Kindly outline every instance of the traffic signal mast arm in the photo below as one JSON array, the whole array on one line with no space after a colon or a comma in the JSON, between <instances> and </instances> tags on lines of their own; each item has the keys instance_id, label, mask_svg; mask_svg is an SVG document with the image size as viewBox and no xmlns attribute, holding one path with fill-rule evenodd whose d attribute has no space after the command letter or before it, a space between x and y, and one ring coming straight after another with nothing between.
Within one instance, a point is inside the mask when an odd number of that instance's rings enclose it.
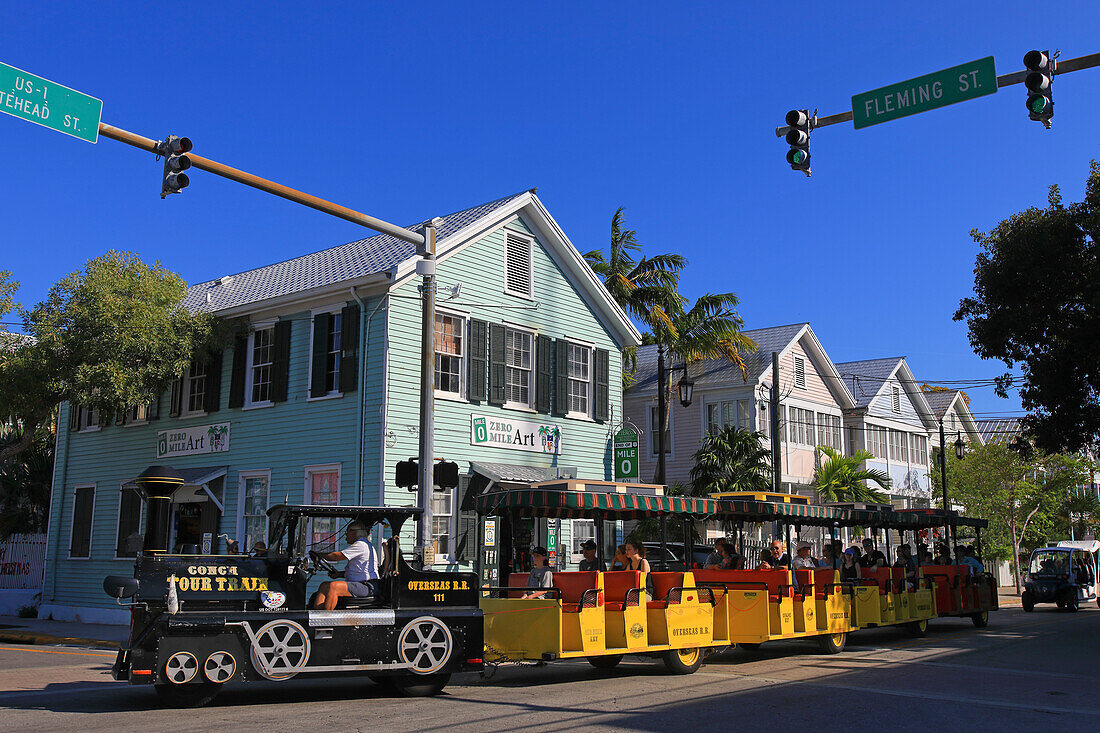
<instances>
[{"instance_id":1,"label":"traffic signal mast arm","mask_svg":"<svg viewBox=\"0 0 1100 733\"><path fill-rule=\"evenodd\" d=\"M201 156L188 153L193 167L281 197L382 233L390 235L421 248L426 243L423 235L351 209L319 198ZM154 153L159 153L160 142L100 122L99 135Z\"/></svg>"},{"instance_id":2,"label":"traffic signal mast arm","mask_svg":"<svg viewBox=\"0 0 1100 733\"><path fill-rule=\"evenodd\" d=\"M1059 59L1054 74L1058 75L1100 66L1100 52L1066 60ZM849 110L841 113L816 118L813 125L813 129L853 120L853 112ZM997 88L1023 83L1029 71L1025 70L997 76ZM775 128L776 137L783 137L792 129L789 125Z\"/></svg>"}]
</instances>

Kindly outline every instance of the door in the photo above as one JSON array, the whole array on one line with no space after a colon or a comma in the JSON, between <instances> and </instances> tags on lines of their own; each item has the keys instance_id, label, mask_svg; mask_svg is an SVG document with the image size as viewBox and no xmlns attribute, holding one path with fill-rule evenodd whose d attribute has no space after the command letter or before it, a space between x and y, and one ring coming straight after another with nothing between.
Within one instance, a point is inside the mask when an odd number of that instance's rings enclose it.
<instances>
[{"instance_id":1,"label":"door","mask_svg":"<svg viewBox=\"0 0 1100 733\"><path fill-rule=\"evenodd\" d=\"M198 554L201 547L201 516L203 504L198 503L176 504L174 510L174 529L175 541L173 546L175 553L188 554Z\"/></svg>"}]
</instances>

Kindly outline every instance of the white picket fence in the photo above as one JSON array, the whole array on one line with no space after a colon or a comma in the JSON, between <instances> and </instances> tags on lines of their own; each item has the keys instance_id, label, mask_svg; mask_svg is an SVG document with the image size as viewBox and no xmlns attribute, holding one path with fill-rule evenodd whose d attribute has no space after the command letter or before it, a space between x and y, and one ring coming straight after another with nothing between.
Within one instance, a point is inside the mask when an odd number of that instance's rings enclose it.
<instances>
[{"instance_id":1,"label":"white picket fence","mask_svg":"<svg viewBox=\"0 0 1100 733\"><path fill-rule=\"evenodd\" d=\"M42 586L46 548L46 534L24 535L11 535L6 541L0 542L0 589L38 589Z\"/></svg>"}]
</instances>

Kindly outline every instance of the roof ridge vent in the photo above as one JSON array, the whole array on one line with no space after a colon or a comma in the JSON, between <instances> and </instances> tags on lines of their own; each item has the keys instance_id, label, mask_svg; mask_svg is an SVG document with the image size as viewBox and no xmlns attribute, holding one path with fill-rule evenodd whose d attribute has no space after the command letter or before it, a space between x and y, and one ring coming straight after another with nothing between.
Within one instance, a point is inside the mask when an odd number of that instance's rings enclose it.
<instances>
[{"instance_id":1,"label":"roof ridge vent","mask_svg":"<svg viewBox=\"0 0 1100 733\"><path fill-rule=\"evenodd\" d=\"M233 280L233 276L229 275L225 275L215 279L212 283L213 286L219 286L227 284Z\"/></svg>"}]
</instances>

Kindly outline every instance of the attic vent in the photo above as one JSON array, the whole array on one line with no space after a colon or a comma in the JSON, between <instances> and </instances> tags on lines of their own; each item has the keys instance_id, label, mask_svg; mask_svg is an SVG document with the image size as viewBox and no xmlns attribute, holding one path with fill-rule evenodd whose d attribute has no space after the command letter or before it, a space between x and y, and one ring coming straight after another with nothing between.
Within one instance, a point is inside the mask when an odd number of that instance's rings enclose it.
<instances>
[{"instance_id":1,"label":"attic vent","mask_svg":"<svg viewBox=\"0 0 1100 733\"><path fill-rule=\"evenodd\" d=\"M532 296L532 240L509 231L506 235L506 279L505 288L506 292L528 297Z\"/></svg>"},{"instance_id":2,"label":"attic vent","mask_svg":"<svg viewBox=\"0 0 1100 733\"><path fill-rule=\"evenodd\" d=\"M804 389L806 388L805 358L801 356L794 356L794 378L796 387Z\"/></svg>"},{"instance_id":3,"label":"attic vent","mask_svg":"<svg viewBox=\"0 0 1100 733\"><path fill-rule=\"evenodd\" d=\"M896 386L892 386L892 408L893 412L897 413L901 413L901 408L900 389Z\"/></svg>"},{"instance_id":4,"label":"attic vent","mask_svg":"<svg viewBox=\"0 0 1100 733\"><path fill-rule=\"evenodd\" d=\"M213 286L218 286L225 285L232 281L232 276L227 276L220 277L213 281Z\"/></svg>"}]
</instances>

